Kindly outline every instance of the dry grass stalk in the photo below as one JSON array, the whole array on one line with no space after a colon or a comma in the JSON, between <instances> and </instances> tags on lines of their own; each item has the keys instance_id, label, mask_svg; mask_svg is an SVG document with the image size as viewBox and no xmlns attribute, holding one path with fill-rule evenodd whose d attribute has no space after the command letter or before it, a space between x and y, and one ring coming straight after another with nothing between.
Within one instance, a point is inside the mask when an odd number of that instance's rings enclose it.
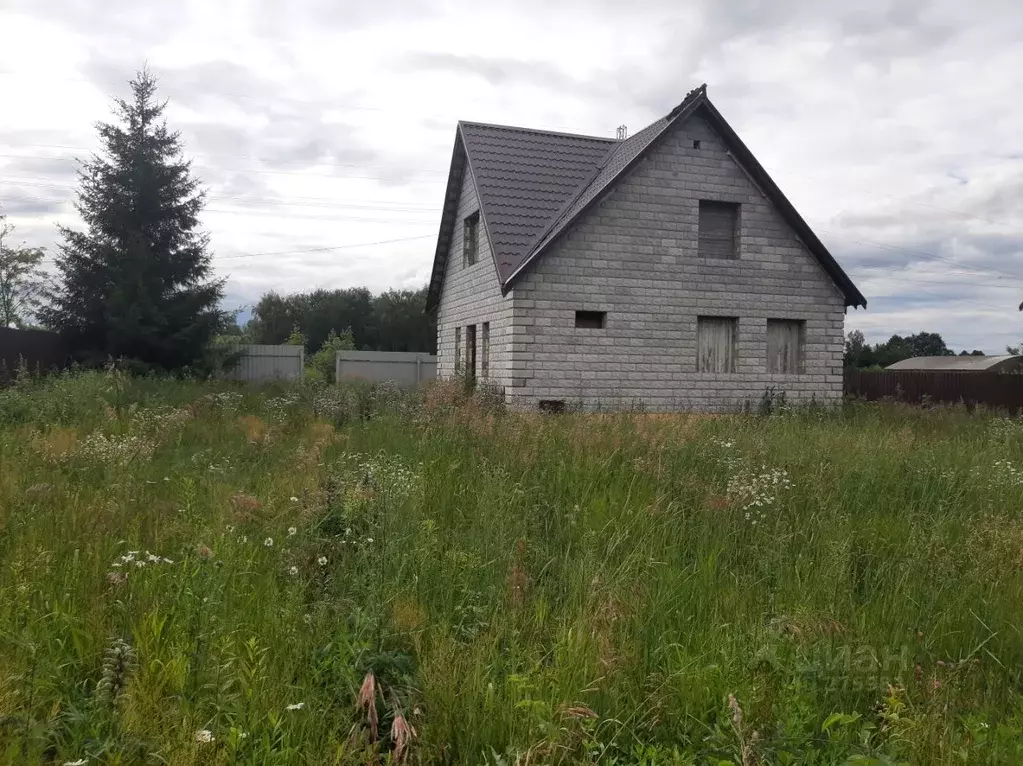
<instances>
[{"instance_id":1,"label":"dry grass stalk","mask_svg":"<svg viewBox=\"0 0 1023 766\"><path fill-rule=\"evenodd\" d=\"M771 624L778 632L787 637L797 641L822 637L843 635L846 631L845 626L835 618L810 615L779 615L771 620Z\"/></svg>"},{"instance_id":2,"label":"dry grass stalk","mask_svg":"<svg viewBox=\"0 0 1023 766\"><path fill-rule=\"evenodd\" d=\"M592 709L585 705L580 704L570 705L564 704L559 708L559 712L563 718L570 719L595 719L599 716Z\"/></svg>"},{"instance_id":3,"label":"dry grass stalk","mask_svg":"<svg viewBox=\"0 0 1023 766\"><path fill-rule=\"evenodd\" d=\"M236 514L243 515L251 514L260 511L263 506L257 497L239 492L232 496L230 502Z\"/></svg>"},{"instance_id":4,"label":"dry grass stalk","mask_svg":"<svg viewBox=\"0 0 1023 766\"><path fill-rule=\"evenodd\" d=\"M522 562L526 548L525 540L519 539L516 545L516 549L507 578L508 598L510 604L516 608L524 602L528 582Z\"/></svg>"},{"instance_id":5,"label":"dry grass stalk","mask_svg":"<svg viewBox=\"0 0 1023 766\"><path fill-rule=\"evenodd\" d=\"M737 699L732 693L728 695L728 706L731 712L732 723L739 745L741 766L756 766L759 762L756 752L756 746L759 739L759 733L755 730L748 736L744 724L744 715Z\"/></svg>"},{"instance_id":6,"label":"dry grass stalk","mask_svg":"<svg viewBox=\"0 0 1023 766\"><path fill-rule=\"evenodd\" d=\"M261 444L269 441L269 430L260 418L254 415L244 415L238 419L238 424L245 433L247 442L254 444Z\"/></svg>"},{"instance_id":7,"label":"dry grass stalk","mask_svg":"<svg viewBox=\"0 0 1023 766\"><path fill-rule=\"evenodd\" d=\"M366 674L358 696L356 705L357 709L365 710L370 727L372 741L376 741L378 737L378 715L376 707L376 686L375 677L372 671Z\"/></svg>"},{"instance_id":8,"label":"dry grass stalk","mask_svg":"<svg viewBox=\"0 0 1023 766\"><path fill-rule=\"evenodd\" d=\"M396 762L402 763L407 752L408 747L412 739L417 736L415 729L410 725L402 713L398 711L393 720L391 730L391 738L394 743L394 757Z\"/></svg>"}]
</instances>

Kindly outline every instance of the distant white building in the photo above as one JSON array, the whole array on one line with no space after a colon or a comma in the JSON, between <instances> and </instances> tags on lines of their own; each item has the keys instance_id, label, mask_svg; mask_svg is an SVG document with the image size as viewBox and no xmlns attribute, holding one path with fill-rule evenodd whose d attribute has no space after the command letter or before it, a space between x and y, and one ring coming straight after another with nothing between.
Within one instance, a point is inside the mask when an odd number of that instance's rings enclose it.
<instances>
[{"instance_id":1,"label":"distant white building","mask_svg":"<svg viewBox=\"0 0 1023 766\"><path fill-rule=\"evenodd\" d=\"M1004 355L980 356L963 355L959 356L927 356L911 358L895 363L884 369L896 371L934 371L1013 372L1023 370L1023 356Z\"/></svg>"}]
</instances>

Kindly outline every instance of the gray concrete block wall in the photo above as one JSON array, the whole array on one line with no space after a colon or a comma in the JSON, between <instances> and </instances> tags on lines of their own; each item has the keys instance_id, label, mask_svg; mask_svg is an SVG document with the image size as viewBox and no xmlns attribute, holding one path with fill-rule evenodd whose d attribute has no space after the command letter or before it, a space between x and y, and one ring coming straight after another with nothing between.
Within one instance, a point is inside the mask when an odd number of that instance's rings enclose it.
<instances>
[{"instance_id":1,"label":"gray concrete block wall","mask_svg":"<svg viewBox=\"0 0 1023 766\"><path fill-rule=\"evenodd\" d=\"M455 327L462 327L461 353L464 362L465 348L465 325L477 324L477 376L482 379L479 367L482 361L482 323L490 322L489 383L503 387L510 385L512 295L502 296L491 247L482 218L479 227L479 245L477 262L470 266L463 266L463 220L479 209L477 193L467 166L463 178L454 232L447 259L438 309L437 375L441 379L453 377L455 370Z\"/></svg>"},{"instance_id":2,"label":"gray concrete block wall","mask_svg":"<svg viewBox=\"0 0 1023 766\"><path fill-rule=\"evenodd\" d=\"M590 408L640 406L652 410L724 411L759 400L769 385L794 400L834 401L841 397L844 301L840 291L759 189L729 155L723 143L706 122L694 117L674 130L558 243L538 260L515 286L512 335L515 343L510 366L509 403L531 409L542 399L560 399ZM701 198L740 203L740 258L731 261L698 257L698 208ZM696 372L697 317L725 316L738 318L736 371L728 375ZM805 374L767 374L766 321L770 318L805 320ZM595 330L574 328L575 310L607 311L606 329Z\"/></svg>"}]
</instances>

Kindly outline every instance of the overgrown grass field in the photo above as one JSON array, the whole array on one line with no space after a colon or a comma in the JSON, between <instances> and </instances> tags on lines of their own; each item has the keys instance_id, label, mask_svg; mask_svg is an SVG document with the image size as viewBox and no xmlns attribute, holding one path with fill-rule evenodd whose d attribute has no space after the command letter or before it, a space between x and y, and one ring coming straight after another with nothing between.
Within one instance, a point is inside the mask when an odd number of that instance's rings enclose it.
<instances>
[{"instance_id":1,"label":"overgrown grass field","mask_svg":"<svg viewBox=\"0 0 1023 766\"><path fill-rule=\"evenodd\" d=\"M21 383L0 393L0 760L4 763L218 764L476 763L756 764L1023 763L1023 423L989 415L858 405L837 412L797 411L765 416L538 416L507 413L439 386L418 397L384 390L308 388L252 389L91 373Z\"/></svg>"}]
</instances>

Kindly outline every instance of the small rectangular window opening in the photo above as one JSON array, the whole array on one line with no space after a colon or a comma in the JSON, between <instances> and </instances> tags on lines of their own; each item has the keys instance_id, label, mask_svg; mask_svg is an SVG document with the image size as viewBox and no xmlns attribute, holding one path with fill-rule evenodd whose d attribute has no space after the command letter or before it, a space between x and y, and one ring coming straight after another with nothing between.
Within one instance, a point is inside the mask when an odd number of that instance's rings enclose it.
<instances>
[{"instance_id":1,"label":"small rectangular window opening","mask_svg":"<svg viewBox=\"0 0 1023 766\"><path fill-rule=\"evenodd\" d=\"M699 200L698 256L708 258L731 259L738 258L739 205L735 203L705 200Z\"/></svg>"},{"instance_id":2,"label":"small rectangular window opening","mask_svg":"<svg viewBox=\"0 0 1023 766\"><path fill-rule=\"evenodd\" d=\"M696 372L723 373L735 373L737 326L737 319L726 317L697 317L697 351Z\"/></svg>"},{"instance_id":3,"label":"small rectangular window opening","mask_svg":"<svg viewBox=\"0 0 1023 766\"><path fill-rule=\"evenodd\" d=\"M805 320L767 319L767 369L768 373L787 374L800 374L804 372L805 358Z\"/></svg>"},{"instance_id":4,"label":"small rectangular window opening","mask_svg":"<svg viewBox=\"0 0 1023 766\"><path fill-rule=\"evenodd\" d=\"M455 328L454 345L454 363L455 373L458 374L462 371L461 346L461 341L462 329L460 326Z\"/></svg>"},{"instance_id":5,"label":"small rectangular window opening","mask_svg":"<svg viewBox=\"0 0 1023 766\"><path fill-rule=\"evenodd\" d=\"M464 220L463 231L463 266L469 266L474 265L478 259L478 246L479 210Z\"/></svg>"},{"instance_id":6,"label":"small rectangular window opening","mask_svg":"<svg viewBox=\"0 0 1023 766\"><path fill-rule=\"evenodd\" d=\"M698 139L694 139L693 142L693 148L696 149L700 149L701 147L701 141Z\"/></svg>"},{"instance_id":7,"label":"small rectangular window opening","mask_svg":"<svg viewBox=\"0 0 1023 766\"><path fill-rule=\"evenodd\" d=\"M474 380L476 375L477 351L477 344L476 325L466 325L465 371L467 378Z\"/></svg>"},{"instance_id":8,"label":"small rectangular window opening","mask_svg":"<svg viewBox=\"0 0 1023 766\"><path fill-rule=\"evenodd\" d=\"M606 325L606 312L596 311L575 311L575 327L589 329L603 329Z\"/></svg>"},{"instance_id":9,"label":"small rectangular window opening","mask_svg":"<svg viewBox=\"0 0 1023 766\"><path fill-rule=\"evenodd\" d=\"M489 377L490 336L490 323L486 322L482 324L481 343L481 350L480 371L481 377L485 379Z\"/></svg>"}]
</instances>

